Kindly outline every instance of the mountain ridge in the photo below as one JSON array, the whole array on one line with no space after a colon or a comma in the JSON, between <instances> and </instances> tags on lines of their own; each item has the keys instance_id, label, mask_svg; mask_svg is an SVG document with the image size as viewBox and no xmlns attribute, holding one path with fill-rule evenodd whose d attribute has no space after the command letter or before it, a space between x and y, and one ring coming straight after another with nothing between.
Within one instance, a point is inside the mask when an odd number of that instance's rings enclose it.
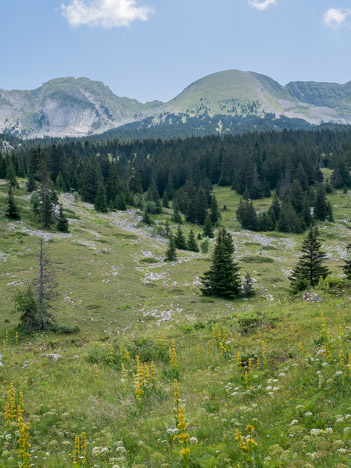
<instances>
[{"instance_id":1,"label":"mountain ridge","mask_svg":"<svg viewBox=\"0 0 351 468\"><path fill-rule=\"evenodd\" d=\"M270 77L254 72L246 72L238 70L227 70L208 75L193 82L180 93L168 102L155 101L142 103L135 99L117 96L102 82L83 77L76 78L72 77L53 78L34 90L0 90L0 131L25 138L50 136L55 137L95 135L131 124L144 126L172 125L172 121L180 117L183 124L192 118L221 116L234 119L245 119L257 117L263 120L268 118L272 120L274 127L274 119L283 120L289 129L289 119L303 121L311 125L318 125L324 123L351 124L351 81L344 84L309 81L291 81L284 86ZM219 125L217 132L222 133Z\"/></svg>"}]
</instances>

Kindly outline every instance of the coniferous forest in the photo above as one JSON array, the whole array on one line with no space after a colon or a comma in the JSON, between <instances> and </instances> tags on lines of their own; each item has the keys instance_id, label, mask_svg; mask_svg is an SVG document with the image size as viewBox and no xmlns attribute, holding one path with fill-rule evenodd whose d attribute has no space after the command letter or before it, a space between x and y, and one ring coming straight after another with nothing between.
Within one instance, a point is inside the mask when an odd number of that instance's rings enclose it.
<instances>
[{"instance_id":1,"label":"coniferous forest","mask_svg":"<svg viewBox=\"0 0 351 468\"><path fill-rule=\"evenodd\" d=\"M69 191L78 193L84 201L94 204L97 211L122 210L130 206L139 207L150 214L159 213L171 200L187 221L204 225L209 209L214 226L218 220L218 207L212 193L212 185L229 186L243 197L236 214L243 228L256 231L304 232L314 219L321 220L333 220L332 209L325 196L335 189L351 187L349 168L351 164L351 133L347 132L326 130L316 131L300 131L257 133L236 136L192 138L166 141L148 140L126 142L117 140L69 139L53 142L49 139L39 142L29 141L15 147L12 153L0 156L0 178L7 178L13 187L16 183L16 177L28 177L28 193L37 192L41 202L41 221L46 227L53 224L50 213L51 207L57 205L57 193ZM256 212L251 201L273 195L271 208L266 212ZM333 171L330 180L323 180L322 168L329 168Z\"/></svg>"}]
</instances>

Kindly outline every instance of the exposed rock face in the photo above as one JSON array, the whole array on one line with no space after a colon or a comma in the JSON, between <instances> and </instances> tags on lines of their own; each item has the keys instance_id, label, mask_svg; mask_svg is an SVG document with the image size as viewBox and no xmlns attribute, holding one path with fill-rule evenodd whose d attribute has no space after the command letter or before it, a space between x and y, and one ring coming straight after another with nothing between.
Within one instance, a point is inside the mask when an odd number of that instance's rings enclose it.
<instances>
[{"instance_id":1,"label":"exposed rock face","mask_svg":"<svg viewBox=\"0 0 351 468\"><path fill-rule=\"evenodd\" d=\"M126 123L137 120L147 115L149 109L160 106L158 102L142 104L135 100L119 97L113 94L111 90L102 83L93 81L86 78L63 78L49 81L39 88L32 91L8 91L0 90L0 132L7 132L23 137L34 137L51 136L55 137L74 136L82 136L99 133Z\"/></svg>"}]
</instances>

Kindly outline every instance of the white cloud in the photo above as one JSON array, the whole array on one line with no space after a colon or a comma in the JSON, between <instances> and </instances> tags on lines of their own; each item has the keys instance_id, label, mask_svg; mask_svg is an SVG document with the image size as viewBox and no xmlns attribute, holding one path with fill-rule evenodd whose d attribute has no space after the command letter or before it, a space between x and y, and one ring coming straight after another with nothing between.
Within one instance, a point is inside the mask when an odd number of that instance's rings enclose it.
<instances>
[{"instance_id":1,"label":"white cloud","mask_svg":"<svg viewBox=\"0 0 351 468\"><path fill-rule=\"evenodd\" d=\"M253 7L259 10L264 10L268 8L269 6L277 4L277 0L249 0L249 4Z\"/></svg>"},{"instance_id":2,"label":"white cloud","mask_svg":"<svg viewBox=\"0 0 351 468\"><path fill-rule=\"evenodd\" d=\"M325 25L332 28L337 28L344 25L346 23L347 17L351 15L351 10L347 9L340 9L330 8L324 15L323 20Z\"/></svg>"},{"instance_id":3,"label":"white cloud","mask_svg":"<svg viewBox=\"0 0 351 468\"><path fill-rule=\"evenodd\" d=\"M133 21L137 20L146 21L153 12L153 9L147 6L137 6L135 0L71 0L68 5L61 4L62 14L72 26L79 26L83 25L98 26L108 29L116 27L129 27Z\"/></svg>"}]
</instances>

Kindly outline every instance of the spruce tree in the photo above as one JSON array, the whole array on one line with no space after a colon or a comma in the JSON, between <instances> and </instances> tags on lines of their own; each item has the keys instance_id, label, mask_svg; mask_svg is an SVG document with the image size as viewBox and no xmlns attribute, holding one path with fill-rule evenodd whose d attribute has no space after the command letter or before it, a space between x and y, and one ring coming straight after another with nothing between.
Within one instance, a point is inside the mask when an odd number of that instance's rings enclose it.
<instances>
[{"instance_id":1,"label":"spruce tree","mask_svg":"<svg viewBox=\"0 0 351 468\"><path fill-rule=\"evenodd\" d=\"M170 233L169 238L169 244L166 252L166 256L165 261L175 261L177 258L176 250L175 241L174 237L172 233Z\"/></svg>"},{"instance_id":2,"label":"spruce tree","mask_svg":"<svg viewBox=\"0 0 351 468\"><path fill-rule=\"evenodd\" d=\"M16 177L16 173L11 159L9 159L7 166L6 174L6 178L11 186L14 187L18 187L18 183Z\"/></svg>"},{"instance_id":3,"label":"spruce tree","mask_svg":"<svg viewBox=\"0 0 351 468\"><path fill-rule=\"evenodd\" d=\"M55 184L56 188L59 193L62 193L66 191L66 185L65 183L61 172L59 172L58 176L57 176Z\"/></svg>"},{"instance_id":4,"label":"spruce tree","mask_svg":"<svg viewBox=\"0 0 351 468\"><path fill-rule=\"evenodd\" d=\"M233 260L234 248L233 241L231 235L223 227L218 233L218 234L214 251L212 258L212 264L209 271L207 271L201 279L203 284L201 291L204 295L227 298L231 299L240 295L241 284L238 264Z\"/></svg>"},{"instance_id":5,"label":"spruce tree","mask_svg":"<svg viewBox=\"0 0 351 468\"><path fill-rule=\"evenodd\" d=\"M67 218L64 213L63 210L62 204L60 204L59 213L59 215L57 221L57 230L61 232L68 233L69 231L69 224Z\"/></svg>"},{"instance_id":6,"label":"spruce tree","mask_svg":"<svg viewBox=\"0 0 351 468\"><path fill-rule=\"evenodd\" d=\"M30 198L30 208L34 215L39 215L40 209L40 199L39 194L37 191L33 191Z\"/></svg>"},{"instance_id":7,"label":"spruce tree","mask_svg":"<svg viewBox=\"0 0 351 468\"><path fill-rule=\"evenodd\" d=\"M7 218L15 220L19 220L21 219L18 208L15 202L15 200L12 191L12 186L10 183L8 194L7 206L6 213Z\"/></svg>"},{"instance_id":8,"label":"spruce tree","mask_svg":"<svg viewBox=\"0 0 351 468\"><path fill-rule=\"evenodd\" d=\"M115 203L115 207L117 210L121 210L123 211L127 209L125 198L122 192L121 192L116 196Z\"/></svg>"},{"instance_id":9,"label":"spruce tree","mask_svg":"<svg viewBox=\"0 0 351 468\"><path fill-rule=\"evenodd\" d=\"M178 225L177 232L174 240L175 242L176 249L187 250L187 244L185 236L182 230L180 225Z\"/></svg>"},{"instance_id":10,"label":"spruce tree","mask_svg":"<svg viewBox=\"0 0 351 468\"><path fill-rule=\"evenodd\" d=\"M169 201L167 191L165 190L162 200L162 204L164 208L169 208Z\"/></svg>"},{"instance_id":11,"label":"spruce tree","mask_svg":"<svg viewBox=\"0 0 351 468\"><path fill-rule=\"evenodd\" d=\"M351 280L351 244L348 244L347 247L347 255L344 261L343 270L348 280Z\"/></svg>"},{"instance_id":12,"label":"spruce tree","mask_svg":"<svg viewBox=\"0 0 351 468\"><path fill-rule=\"evenodd\" d=\"M175 202L174 201L173 208L174 212L173 213L172 219L175 223L180 224L182 224L183 221L181 216L179 207L177 203Z\"/></svg>"},{"instance_id":13,"label":"spruce tree","mask_svg":"<svg viewBox=\"0 0 351 468\"><path fill-rule=\"evenodd\" d=\"M206 217L203 231L203 235L206 237L212 238L214 237L214 233L211 218L209 212Z\"/></svg>"},{"instance_id":14,"label":"spruce tree","mask_svg":"<svg viewBox=\"0 0 351 468\"><path fill-rule=\"evenodd\" d=\"M327 201L326 193L323 185L319 185L318 189L317 190L316 200L314 210L314 215L315 219L322 221L325 221L327 218L329 221L333 221L333 217L332 208L330 202Z\"/></svg>"},{"instance_id":15,"label":"spruce tree","mask_svg":"<svg viewBox=\"0 0 351 468\"><path fill-rule=\"evenodd\" d=\"M327 256L321 249L321 243L319 240L316 230L311 226L309 231L303 242L301 250L302 254L290 277L291 285L292 289L296 292L315 286L318 284L320 278L324 278L329 274L329 270L323 264Z\"/></svg>"},{"instance_id":16,"label":"spruce tree","mask_svg":"<svg viewBox=\"0 0 351 468\"><path fill-rule=\"evenodd\" d=\"M244 280L242 286L242 295L245 297L251 297L255 295L256 293L253 285L253 281L249 273L247 272L244 278Z\"/></svg>"},{"instance_id":17,"label":"spruce tree","mask_svg":"<svg viewBox=\"0 0 351 468\"><path fill-rule=\"evenodd\" d=\"M193 229L191 229L188 237L187 244L188 251L199 252L199 248L197 243L195 237Z\"/></svg>"},{"instance_id":18,"label":"spruce tree","mask_svg":"<svg viewBox=\"0 0 351 468\"><path fill-rule=\"evenodd\" d=\"M100 212L103 213L107 213L108 211L108 207L106 195L105 188L101 180L99 184L98 190L94 204L95 210Z\"/></svg>"},{"instance_id":19,"label":"spruce tree","mask_svg":"<svg viewBox=\"0 0 351 468\"><path fill-rule=\"evenodd\" d=\"M217 223L220 218L220 212L219 214L218 204L216 198L214 193L211 198L210 211L211 221L214 227Z\"/></svg>"},{"instance_id":20,"label":"spruce tree","mask_svg":"<svg viewBox=\"0 0 351 468\"><path fill-rule=\"evenodd\" d=\"M152 220L149 213L148 209L146 206L144 213L142 221L143 222L148 225L151 225L152 224Z\"/></svg>"},{"instance_id":21,"label":"spruce tree","mask_svg":"<svg viewBox=\"0 0 351 468\"><path fill-rule=\"evenodd\" d=\"M44 195L44 199L40 208L40 212L41 222L44 228L50 228L53 223L53 208L49 193L45 193Z\"/></svg>"}]
</instances>

